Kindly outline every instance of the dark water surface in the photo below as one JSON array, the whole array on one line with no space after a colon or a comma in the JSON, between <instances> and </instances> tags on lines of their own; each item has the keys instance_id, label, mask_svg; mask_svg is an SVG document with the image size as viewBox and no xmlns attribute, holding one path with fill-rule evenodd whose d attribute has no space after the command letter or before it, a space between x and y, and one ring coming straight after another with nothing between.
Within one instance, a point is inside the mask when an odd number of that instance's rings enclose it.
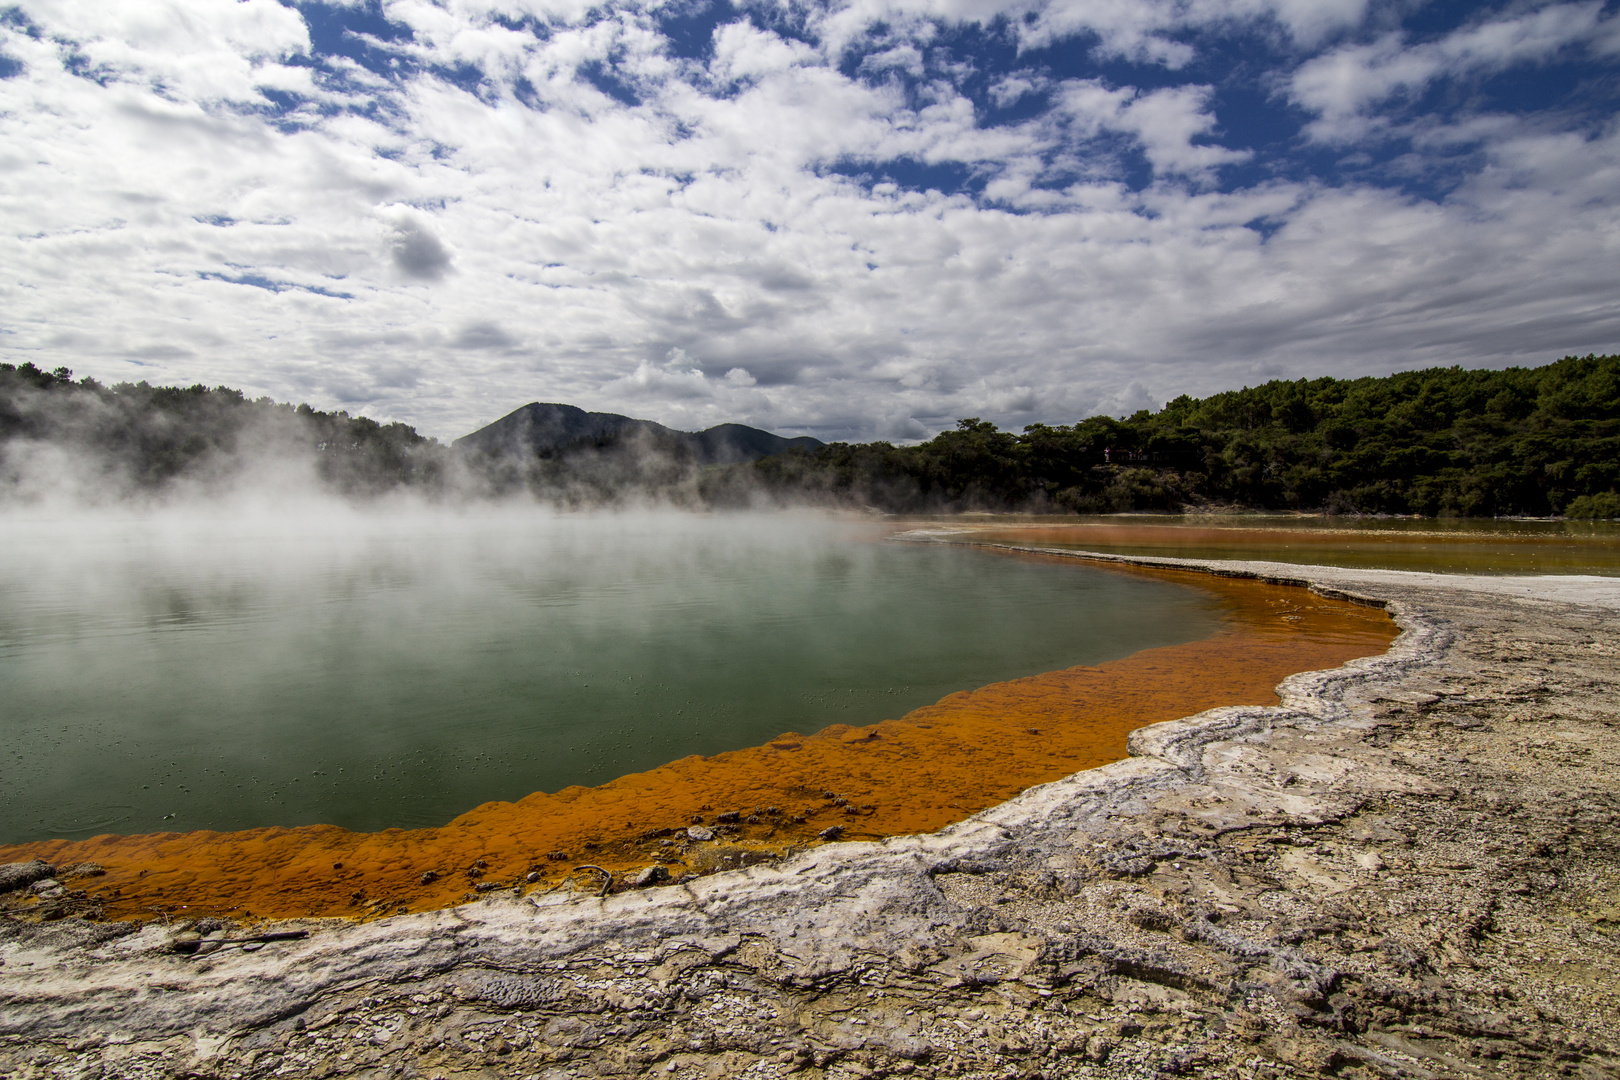
<instances>
[{"instance_id":1,"label":"dark water surface","mask_svg":"<svg viewBox=\"0 0 1620 1080\"><path fill-rule=\"evenodd\" d=\"M550 516L531 511L373 515L331 510L322 515L5 518L0 539L0 842L150 831L332 823L360 830L440 824L482 802L607 780L674 759L761 743L780 733L894 718L957 690L1205 637L1219 628L1222 609L1210 595L1178 585L961 549L884 543L870 526L797 516Z\"/></svg>"}]
</instances>

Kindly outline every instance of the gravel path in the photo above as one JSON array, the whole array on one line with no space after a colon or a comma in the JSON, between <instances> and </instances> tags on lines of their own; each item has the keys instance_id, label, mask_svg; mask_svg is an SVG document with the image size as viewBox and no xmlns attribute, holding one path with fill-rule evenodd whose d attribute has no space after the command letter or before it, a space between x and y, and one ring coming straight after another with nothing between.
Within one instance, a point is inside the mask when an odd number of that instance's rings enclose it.
<instances>
[{"instance_id":1,"label":"gravel path","mask_svg":"<svg viewBox=\"0 0 1620 1080\"><path fill-rule=\"evenodd\" d=\"M177 956L162 926L0 921L0 1075L26 1077L877 1077L1620 1076L1620 579L1449 576L1274 564L1126 559L1291 581L1388 605L1405 632L1387 655L1287 680L1281 708L1226 708L1136 732L1130 759L1045 785L935 835L823 846L785 861L600 899L586 893L502 894L456 909L360 924L318 924L309 939Z\"/></svg>"}]
</instances>

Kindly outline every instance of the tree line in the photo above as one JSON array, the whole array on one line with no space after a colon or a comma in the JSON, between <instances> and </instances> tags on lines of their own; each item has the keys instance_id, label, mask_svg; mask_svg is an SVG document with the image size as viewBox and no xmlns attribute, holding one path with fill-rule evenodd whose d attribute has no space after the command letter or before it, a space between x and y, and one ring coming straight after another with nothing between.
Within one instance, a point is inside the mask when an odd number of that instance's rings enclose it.
<instances>
[{"instance_id":1,"label":"tree line","mask_svg":"<svg viewBox=\"0 0 1620 1080\"><path fill-rule=\"evenodd\" d=\"M402 487L433 491L444 488L450 463L446 448L402 423L381 424L371 419L275 402L266 397L250 400L240 391L222 386L167 387L125 382L107 387L92 378L75 380L67 367L48 372L27 364L0 364L0 479L13 488L28 486L37 495L39 483L71 484L107 495L131 495L189 484L206 488L265 481L263 468L292 463L312 468L316 482L341 494L369 496Z\"/></svg>"},{"instance_id":2,"label":"tree line","mask_svg":"<svg viewBox=\"0 0 1620 1080\"><path fill-rule=\"evenodd\" d=\"M728 466L703 466L673 447L640 437L585 439L523 460L454 450L405 426L247 397L227 387L163 387L72 378L71 371L0 364L0 447L13 488L32 450L48 446L126 491L152 491L194 482L247 482L246 463L286 458L309 462L322 486L362 498L404 488L432 496L499 496L522 492L573 505L649 496L688 506L817 505L909 512L1012 511L1059 513L1241 509L1373 514L1620 517L1620 356L1587 355L1536 367L1488 371L1439 368L1369 378L1277 380L1200 399L1185 396L1125 418L1094 416L1070 425L1033 424L1016 434L974 417L922 444L837 443Z\"/></svg>"},{"instance_id":3,"label":"tree line","mask_svg":"<svg viewBox=\"0 0 1620 1080\"><path fill-rule=\"evenodd\" d=\"M782 498L865 505L894 512L991 510L1084 513L1231 508L1335 513L1482 516L1620 516L1620 356L1587 355L1533 368L1474 370L1450 367L1347 380L1332 378L1281 380L1199 399L1183 395L1156 411L1142 410L1126 418L1094 416L1071 425L1033 424L1017 435L973 417L917 446L842 443L774 456L708 479L710 495L719 502L758 489Z\"/></svg>"}]
</instances>

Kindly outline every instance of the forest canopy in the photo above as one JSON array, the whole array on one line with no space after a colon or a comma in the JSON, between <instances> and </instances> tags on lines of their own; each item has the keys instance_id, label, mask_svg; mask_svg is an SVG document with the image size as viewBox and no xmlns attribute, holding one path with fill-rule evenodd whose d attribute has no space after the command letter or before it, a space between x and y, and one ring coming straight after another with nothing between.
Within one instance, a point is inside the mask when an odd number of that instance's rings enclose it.
<instances>
[{"instance_id":1,"label":"forest canopy","mask_svg":"<svg viewBox=\"0 0 1620 1080\"><path fill-rule=\"evenodd\" d=\"M783 498L816 496L894 511L1009 510L1085 513L1231 508L1341 513L1483 516L1620 515L1620 356L1569 357L1542 367L1499 370L1431 369L1375 378L1278 380L1201 399L1181 395L1156 412L1144 410L1124 419L1097 415L1065 427L1034 424L1017 435L972 417L922 445L833 444L816 451L779 454L738 470L747 476L723 478L743 492L757 487Z\"/></svg>"},{"instance_id":2,"label":"forest canopy","mask_svg":"<svg viewBox=\"0 0 1620 1080\"><path fill-rule=\"evenodd\" d=\"M1094 416L1069 425L1034 424L1016 434L974 417L922 444L838 443L727 466L702 465L676 447L641 438L584 440L515 461L504 456L452 449L408 427L247 397L228 388L107 385L29 366L0 365L0 481L15 496L68 469L122 492L158 491L188 484L255 483L261 461L300 460L322 486L349 496L372 496L402 489L432 496L489 497L523 492L574 505L648 496L685 505L821 505L897 512L1018 511L1073 513L1239 509L1338 513L1485 516L1620 517L1620 356L1588 355L1533 368L1490 370L1439 368L1369 378L1277 380L1200 399L1184 396L1125 418Z\"/></svg>"}]
</instances>

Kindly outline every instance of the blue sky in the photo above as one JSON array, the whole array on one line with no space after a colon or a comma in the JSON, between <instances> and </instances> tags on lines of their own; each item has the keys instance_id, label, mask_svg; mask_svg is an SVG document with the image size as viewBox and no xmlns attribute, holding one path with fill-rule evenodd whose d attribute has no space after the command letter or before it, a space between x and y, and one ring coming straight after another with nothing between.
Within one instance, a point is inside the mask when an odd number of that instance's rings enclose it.
<instances>
[{"instance_id":1,"label":"blue sky","mask_svg":"<svg viewBox=\"0 0 1620 1080\"><path fill-rule=\"evenodd\" d=\"M208 382L412 424L454 438L532 399L564 401L693 428L730 420L827 438L919 439L969 414L1014 427L1128 410L1277 377L1366 375L1440 364L1496 367L1620 349L1620 14L1615 3L1381 3L1374 0L867 0L835 2L476 0L278 3L274 0L23 0L0 11L0 358L117 380Z\"/></svg>"}]
</instances>

